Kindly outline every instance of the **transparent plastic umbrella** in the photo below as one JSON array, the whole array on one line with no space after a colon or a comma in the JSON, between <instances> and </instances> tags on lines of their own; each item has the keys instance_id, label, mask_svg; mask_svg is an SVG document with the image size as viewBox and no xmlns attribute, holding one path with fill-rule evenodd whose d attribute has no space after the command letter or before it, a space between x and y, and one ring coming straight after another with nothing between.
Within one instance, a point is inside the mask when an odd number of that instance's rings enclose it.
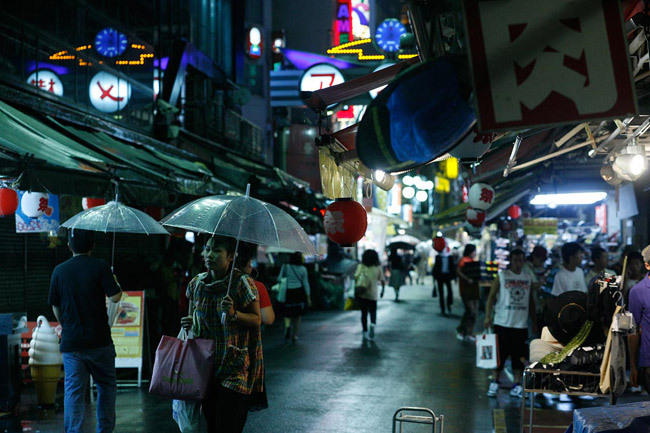
<instances>
[{"instance_id":1,"label":"transparent plastic umbrella","mask_svg":"<svg viewBox=\"0 0 650 433\"><path fill-rule=\"evenodd\" d=\"M306 233L298 223L288 214L275 206L249 196L250 186L248 184L245 196L220 195L204 197L191 202L174 211L160 221L163 225L180 228L187 230L231 237L236 238L236 252L241 240L260 245L280 248L310 254L316 254L316 249ZM233 261L230 273L227 295L230 291L235 266ZM221 318L223 323L225 319L225 312Z\"/></svg>"},{"instance_id":2,"label":"transparent plastic umbrella","mask_svg":"<svg viewBox=\"0 0 650 433\"><path fill-rule=\"evenodd\" d=\"M218 195L205 197L193 201L174 211L160 221L164 225L192 231L233 237L239 240L245 241L260 245L278 248L288 251L295 251L311 254L316 254L315 247L302 227L287 213L277 207L249 196Z\"/></svg>"},{"instance_id":3,"label":"transparent plastic umbrella","mask_svg":"<svg viewBox=\"0 0 650 433\"><path fill-rule=\"evenodd\" d=\"M125 233L144 234L148 235L155 234L161 234L168 235L169 233L160 223L145 213L125 205L117 201L112 201L104 205L91 208L77 214L62 224L62 226L71 229L79 229L109 233L113 233L113 243L111 265L113 267L115 244L115 233Z\"/></svg>"}]
</instances>

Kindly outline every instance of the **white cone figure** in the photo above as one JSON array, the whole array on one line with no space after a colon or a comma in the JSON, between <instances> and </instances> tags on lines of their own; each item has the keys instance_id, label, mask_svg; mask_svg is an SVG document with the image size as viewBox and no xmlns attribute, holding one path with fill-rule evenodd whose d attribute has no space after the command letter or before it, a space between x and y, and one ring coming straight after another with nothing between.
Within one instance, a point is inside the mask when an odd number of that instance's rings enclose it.
<instances>
[{"instance_id":1,"label":"white cone figure","mask_svg":"<svg viewBox=\"0 0 650 433\"><path fill-rule=\"evenodd\" d=\"M32 338L30 342L29 357L29 362L32 378L35 384L37 393L38 401L40 405L53 405L55 400L56 390L60 374L62 362L62 356L59 345L59 338L45 316L39 316L37 320L37 325L32 334Z\"/></svg>"}]
</instances>

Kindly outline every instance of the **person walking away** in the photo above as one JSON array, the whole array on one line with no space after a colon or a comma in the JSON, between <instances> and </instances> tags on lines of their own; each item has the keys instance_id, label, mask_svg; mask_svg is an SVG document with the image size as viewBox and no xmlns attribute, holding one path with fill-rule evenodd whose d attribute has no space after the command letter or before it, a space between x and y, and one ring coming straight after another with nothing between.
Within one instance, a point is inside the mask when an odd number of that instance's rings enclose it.
<instances>
[{"instance_id":1,"label":"person walking away","mask_svg":"<svg viewBox=\"0 0 650 433\"><path fill-rule=\"evenodd\" d=\"M428 255L428 251L417 251L414 257L414 265L416 266L417 278L417 284L424 284L427 275Z\"/></svg>"},{"instance_id":2,"label":"person walking away","mask_svg":"<svg viewBox=\"0 0 650 433\"><path fill-rule=\"evenodd\" d=\"M485 329L491 329L493 324L497 339L499 358L499 364L493 375L493 380L490 384L487 395L494 398L498 392L500 384L500 375L503 370L505 360L510 356L514 379L514 383L509 395L520 398L523 396L523 387L520 383L527 354L528 321L530 317L535 325L536 321L535 299L532 295L533 289L533 278L530 273L524 271L525 253L520 249L514 249L509 256L510 264L508 269L499 272L491 287L486 306ZM494 321L491 317L494 310Z\"/></svg>"},{"instance_id":3,"label":"person walking away","mask_svg":"<svg viewBox=\"0 0 650 433\"><path fill-rule=\"evenodd\" d=\"M395 302L399 302L399 292L400 288L405 282L405 278L406 270L404 262L402 258L398 253L397 249L392 249L390 253L389 259L389 263L390 275L389 285L393 287L395 291Z\"/></svg>"},{"instance_id":4,"label":"person walking away","mask_svg":"<svg viewBox=\"0 0 650 433\"><path fill-rule=\"evenodd\" d=\"M591 258L594 264L593 268L585 273L585 282L588 288L591 281L596 277L603 273L603 272L609 274L616 275L616 272L608 268L609 262L608 254L606 250L600 247L594 247L591 251Z\"/></svg>"},{"instance_id":5,"label":"person walking away","mask_svg":"<svg viewBox=\"0 0 650 433\"><path fill-rule=\"evenodd\" d=\"M354 277L355 279L355 298L360 307L361 313L362 332L363 340L374 340L375 335L376 317L378 294L378 282L383 282L384 278L378 255L375 250L370 249L365 251L362 256L362 262L357 266ZM370 315L370 327L367 322L368 315Z\"/></svg>"},{"instance_id":6,"label":"person walking away","mask_svg":"<svg viewBox=\"0 0 650 433\"><path fill-rule=\"evenodd\" d=\"M82 432L85 409L85 399L89 376L93 378L98 390L97 406L96 410L97 424L96 431L103 433L114 432L116 418L115 409L116 396L115 349L112 341L106 305L106 296L115 304L121 299L122 291L107 262L90 256L94 247L94 237L93 232L73 228L70 232L68 245L74 256L60 264L54 270L51 279L48 302L62 327L62 339L60 349L62 353L65 373L64 393L64 432L69 433Z\"/></svg>"},{"instance_id":7,"label":"person walking away","mask_svg":"<svg viewBox=\"0 0 650 433\"><path fill-rule=\"evenodd\" d=\"M650 289L650 274L646 274L646 276L630 290L629 297L629 311L633 314L635 322L637 325L637 333L633 335L628 335L628 341L630 360L630 384L634 387L641 385L646 392L650 395L650 331ZM650 244L641 251L646 271L650 271Z\"/></svg>"},{"instance_id":8,"label":"person walking away","mask_svg":"<svg viewBox=\"0 0 650 433\"><path fill-rule=\"evenodd\" d=\"M262 347L260 329L261 321L260 306L256 287L251 278L235 268L230 284L230 270L235 254L235 238L220 236L212 236L206 243L203 254L207 271L199 274L191 280L187 288L187 295L189 302L188 316L181 318L181 326L187 330L192 330L196 338L214 339L216 347L214 371L205 396L201 402L202 411L206 420L208 433L241 433L247 415L249 395L254 392L262 392L264 383L258 379L263 376ZM221 321L225 312L225 321Z\"/></svg>"},{"instance_id":9,"label":"person walking away","mask_svg":"<svg viewBox=\"0 0 650 433\"><path fill-rule=\"evenodd\" d=\"M465 310L459 326L457 329L457 338L460 340L466 340L471 341L475 340L473 332L477 314L480 293L479 288L480 268L479 263L475 260L476 254L476 246L472 244L467 244L464 249L463 256L460 260L456 269L456 272L459 277L459 283L460 295L464 305Z\"/></svg>"},{"instance_id":10,"label":"person walking away","mask_svg":"<svg viewBox=\"0 0 650 433\"><path fill-rule=\"evenodd\" d=\"M298 333L301 322L301 317L306 310L306 306L311 306L310 289L307 270L303 264L302 253L296 252L290 256L289 263L282 266L278 278L287 277L287 287L285 301L282 305L282 313L284 318L285 330L285 338L294 341L298 340Z\"/></svg>"},{"instance_id":11,"label":"person walking away","mask_svg":"<svg viewBox=\"0 0 650 433\"><path fill-rule=\"evenodd\" d=\"M562 245L561 252L563 264L561 265L559 271L555 274L551 294L553 296L557 296L567 291L578 291L587 292L587 284L586 284L583 271L580 267L583 257L583 252L581 247L578 243L572 242Z\"/></svg>"},{"instance_id":12,"label":"person walking away","mask_svg":"<svg viewBox=\"0 0 650 433\"><path fill-rule=\"evenodd\" d=\"M456 269L453 257L449 253L449 248L445 247L442 252L438 253L436 256L433 269L433 275L440 297L439 296L441 314L445 316L445 308L447 308L447 312L451 315L453 300L452 282L456 277ZM445 285L447 289L447 301L445 306L445 294L444 289ZM434 285L433 292L435 294L436 287Z\"/></svg>"},{"instance_id":13,"label":"person walking away","mask_svg":"<svg viewBox=\"0 0 650 433\"><path fill-rule=\"evenodd\" d=\"M637 251L633 251L628 254L627 259L627 267L624 284L623 293L626 306L629 304L629 293L632 287L642 281L646 274L645 271L643 255Z\"/></svg>"}]
</instances>

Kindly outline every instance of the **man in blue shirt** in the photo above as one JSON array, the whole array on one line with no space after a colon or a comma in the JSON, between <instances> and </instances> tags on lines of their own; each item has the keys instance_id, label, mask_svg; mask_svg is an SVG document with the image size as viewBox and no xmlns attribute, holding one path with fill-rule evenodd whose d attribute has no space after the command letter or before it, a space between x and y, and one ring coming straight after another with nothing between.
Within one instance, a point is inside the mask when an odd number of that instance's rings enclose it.
<instances>
[{"instance_id":1,"label":"man in blue shirt","mask_svg":"<svg viewBox=\"0 0 650 433\"><path fill-rule=\"evenodd\" d=\"M629 301L629 309L633 316L639 330L638 334L629 335L628 339L630 355L630 381L632 386L642 385L645 390L650 394L650 275L646 275L643 279L630 290ZM643 249L642 254L646 270L650 271L650 244Z\"/></svg>"},{"instance_id":2,"label":"man in blue shirt","mask_svg":"<svg viewBox=\"0 0 650 433\"><path fill-rule=\"evenodd\" d=\"M62 338L60 349L62 353L65 373L64 420L64 429L66 433L82 433L85 408L85 394L90 374L98 387L97 414L97 433L112 433L115 426L115 402L116 398L115 351L111 336L106 307L106 297L116 304L120 299L122 292L107 262L91 257L94 241L93 233L85 230L73 229L70 233L68 245L74 256L56 267L52 275L48 302L52 307L54 314L62 326Z\"/></svg>"}]
</instances>

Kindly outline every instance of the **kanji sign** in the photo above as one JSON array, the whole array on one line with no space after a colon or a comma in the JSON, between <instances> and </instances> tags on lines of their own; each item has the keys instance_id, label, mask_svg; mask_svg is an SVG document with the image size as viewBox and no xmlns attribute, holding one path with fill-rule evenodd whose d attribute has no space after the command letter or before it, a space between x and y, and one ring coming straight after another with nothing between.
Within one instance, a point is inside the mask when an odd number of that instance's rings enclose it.
<instances>
[{"instance_id":1,"label":"kanji sign","mask_svg":"<svg viewBox=\"0 0 650 433\"><path fill-rule=\"evenodd\" d=\"M97 110L108 113L116 112L124 108L127 104L131 95L131 85L125 80L111 74L104 72L98 72L91 80L89 86L89 97L92 104Z\"/></svg>"},{"instance_id":2,"label":"kanji sign","mask_svg":"<svg viewBox=\"0 0 650 433\"><path fill-rule=\"evenodd\" d=\"M58 196L52 194L37 192L17 191L19 196L20 204L19 208L15 211L15 219L16 233L43 232L57 231L59 228L59 203Z\"/></svg>"},{"instance_id":3,"label":"kanji sign","mask_svg":"<svg viewBox=\"0 0 650 433\"><path fill-rule=\"evenodd\" d=\"M58 96L63 96L63 87L62 83L60 79L54 72L47 70L42 69L34 71L28 78L26 82L43 90L49 92Z\"/></svg>"},{"instance_id":4,"label":"kanji sign","mask_svg":"<svg viewBox=\"0 0 650 433\"><path fill-rule=\"evenodd\" d=\"M472 66L472 71L478 106L480 131L488 131L527 127L544 124L579 122L585 120L627 116L637 111L618 0L463 0L464 4Z\"/></svg>"},{"instance_id":5,"label":"kanji sign","mask_svg":"<svg viewBox=\"0 0 650 433\"><path fill-rule=\"evenodd\" d=\"M345 80L339 69L331 65L325 64L318 64L309 68L304 72L300 82L300 91L314 91L340 84L344 82Z\"/></svg>"}]
</instances>

